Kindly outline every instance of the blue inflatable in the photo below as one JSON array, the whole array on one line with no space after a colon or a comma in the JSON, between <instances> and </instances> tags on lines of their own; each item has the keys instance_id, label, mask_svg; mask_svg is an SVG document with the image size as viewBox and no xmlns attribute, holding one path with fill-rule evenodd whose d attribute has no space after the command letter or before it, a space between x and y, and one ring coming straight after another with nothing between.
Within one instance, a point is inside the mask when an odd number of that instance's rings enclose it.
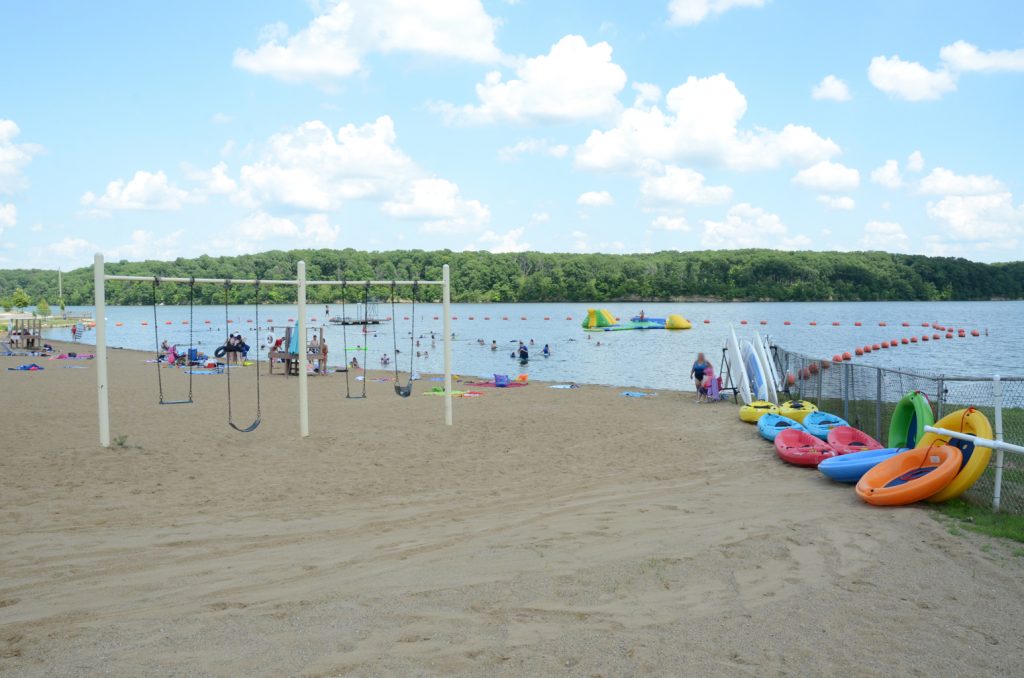
<instances>
[{"instance_id":1,"label":"blue inflatable","mask_svg":"<svg viewBox=\"0 0 1024 678\"><path fill-rule=\"evenodd\" d=\"M823 460L818 466L818 470L834 481L852 484L858 482L863 475L877 464L907 450L909 448L885 448L876 450L871 450L842 455Z\"/></svg>"},{"instance_id":2,"label":"blue inflatable","mask_svg":"<svg viewBox=\"0 0 1024 678\"><path fill-rule=\"evenodd\" d=\"M800 423L792 419L776 414L769 413L761 416L758 420L758 428L760 435L769 441L774 442L778 434L784 430L793 429L807 432L807 429Z\"/></svg>"},{"instance_id":3,"label":"blue inflatable","mask_svg":"<svg viewBox=\"0 0 1024 678\"><path fill-rule=\"evenodd\" d=\"M802 423L809 433L823 440L827 440L828 434L831 429L841 426L850 426L845 420L835 415L820 411L814 411L805 416Z\"/></svg>"}]
</instances>

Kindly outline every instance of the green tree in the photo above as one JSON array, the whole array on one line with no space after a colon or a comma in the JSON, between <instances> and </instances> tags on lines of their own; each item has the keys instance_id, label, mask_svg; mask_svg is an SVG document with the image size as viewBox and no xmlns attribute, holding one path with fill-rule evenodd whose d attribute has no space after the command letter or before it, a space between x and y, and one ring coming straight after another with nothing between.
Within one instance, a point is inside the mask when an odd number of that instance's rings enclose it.
<instances>
[{"instance_id":1,"label":"green tree","mask_svg":"<svg viewBox=\"0 0 1024 678\"><path fill-rule=\"evenodd\" d=\"M46 299L42 297L37 304L36 311L39 316L47 317L51 315L51 309Z\"/></svg>"},{"instance_id":2,"label":"green tree","mask_svg":"<svg viewBox=\"0 0 1024 678\"><path fill-rule=\"evenodd\" d=\"M31 304L31 299L22 287L17 287L12 294L10 300L14 308L20 311Z\"/></svg>"}]
</instances>

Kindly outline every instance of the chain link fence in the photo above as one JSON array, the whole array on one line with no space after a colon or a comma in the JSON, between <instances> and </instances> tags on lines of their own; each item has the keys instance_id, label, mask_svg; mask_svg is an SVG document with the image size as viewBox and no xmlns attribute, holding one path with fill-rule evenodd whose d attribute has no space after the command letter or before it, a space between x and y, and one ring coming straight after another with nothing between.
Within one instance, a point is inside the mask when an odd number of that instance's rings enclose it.
<instances>
[{"instance_id":1,"label":"chain link fence","mask_svg":"<svg viewBox=\"0 0 1024 678\"><path fill-rule=\"evenodd\" d=\"M789 398L812 401L819 409L841 416L854 426L885 444L890 419L898 401L909 391L920 391L930 399L937 420L950 412L973 406L987 416L995 431L996 391L1001 387L1003 438L1008 443L1024 446L1024 377L1001 377L998 383L992 378L985 379L936 375L924 375L848 362L835 363L791 352L776 345L771 350ZM1024 516L1024 456L1008 452L1004 455L1001 484L1000 510ZM997 454L993 453L992 461L980 479L964 496L964 500L983 505L993 505Z\"/></svg>"}]
</instances>

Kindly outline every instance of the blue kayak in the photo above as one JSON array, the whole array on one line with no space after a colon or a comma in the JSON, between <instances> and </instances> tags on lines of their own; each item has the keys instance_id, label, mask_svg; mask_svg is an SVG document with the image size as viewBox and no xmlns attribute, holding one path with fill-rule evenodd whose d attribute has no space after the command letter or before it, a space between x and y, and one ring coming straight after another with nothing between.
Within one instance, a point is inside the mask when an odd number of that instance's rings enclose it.
<instances>
[{"instance_id":1,"label":"blue kayak","mask_svg":"<svg viewBox=\"0 0 1024 678\"><path fill-rule=\"evenodd\" d=\"M807 432L807 429L800 423L790 418L776 414L770 413L761 416L758 420L758 429L760 434L767 440L774 442L778 434L783 431L792 429Z\"/></svg>"},{"instance_id":2,"label":"blue kayak","mask_svg":"<svg viewBox=\"0 0 1024 678\"><path fill-rule=\"evenodd\" d=\"M907 448L885 448L842 455L823 460L818 466L818 470L834 481L852 484L858 482L863 475L879 463L907 450Z\"/></svg>"},{"instance_id":3,"label":"blue kayak","mask_svg":"<svg viewBox=\"0 0 1024 678\"><path fill-rule=\"evenodd\" d=\"M805 416L802 423L809 433L823 440L827 440L828 434L831 429L842 426L849 426L848 422L840 417L826 412L818 411L814 411Z\"/></svg>"}]
</instances>

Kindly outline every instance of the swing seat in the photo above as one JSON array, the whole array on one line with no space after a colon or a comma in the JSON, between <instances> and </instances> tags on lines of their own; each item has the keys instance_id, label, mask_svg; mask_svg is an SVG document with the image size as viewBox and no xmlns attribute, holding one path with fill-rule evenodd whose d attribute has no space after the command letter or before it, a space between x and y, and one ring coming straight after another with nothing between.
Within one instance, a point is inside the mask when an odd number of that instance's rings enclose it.
<instances>
[{"instance_id":1,"label":"swing seat","mask_svg":"<svg viewBox=\"0 0 1024 678\"><path fill-rule=\"evenodd\" d=\"M412 386L411 381L406 386L400 386L399 384L395 384L394 389L396 394L404 398L410 397L412 390Z\"/></svg>"},{"instance_id":2,"label":"swing seat","mask_svg":"<svg viewBox=\"0 0 1024 678\"><path fill-rule=\"evenodd\" d=\"M193 404L193 400L190 398L183 400L162 400L158 403L161 405L174 405Z\"/></svg>"}]
</instances>

